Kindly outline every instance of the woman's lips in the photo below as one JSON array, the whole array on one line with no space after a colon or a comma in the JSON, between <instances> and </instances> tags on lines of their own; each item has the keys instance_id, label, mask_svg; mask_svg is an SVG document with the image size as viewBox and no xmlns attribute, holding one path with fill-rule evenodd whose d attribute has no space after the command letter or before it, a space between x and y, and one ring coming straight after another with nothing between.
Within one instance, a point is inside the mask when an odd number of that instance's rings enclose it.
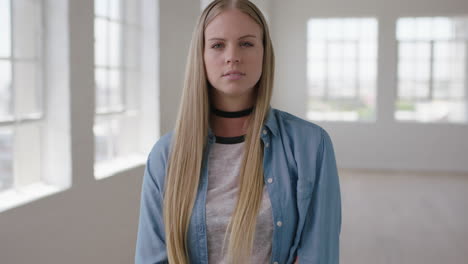
<instances>
[{"instance_id":1,"label":"woman's lips","mask_svg":"<svg viewBox=\"0 0 468 264\"><path fill-rule=\"evenodd\" d=\"M223 76L223 77L228 79L229 80L238 80L242 78L243 78L244 75L243 74L239 74L235 73L237 74L228 74Z\"/></svg>"}]
</instances>

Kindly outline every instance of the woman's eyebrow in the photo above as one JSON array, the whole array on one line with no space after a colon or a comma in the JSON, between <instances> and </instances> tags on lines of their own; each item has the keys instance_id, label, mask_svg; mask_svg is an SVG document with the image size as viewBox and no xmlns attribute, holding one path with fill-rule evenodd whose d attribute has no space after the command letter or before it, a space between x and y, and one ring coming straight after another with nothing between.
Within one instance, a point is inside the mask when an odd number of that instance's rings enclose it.
<instances>
[{"instance_id":1,"label":"woman's eyebrow","mask_svg":"<svg viewBox=\"0 0 468 264\"><path fill-rule=\"evenodd\" d=\"M245 35L239 38L238 40L249 37L256 38L256 37L255 35L247 34L249 35ZM208 39L211 40L226 40L222 38L210 38L212 39Z\"/></svg>"}]
</instances>

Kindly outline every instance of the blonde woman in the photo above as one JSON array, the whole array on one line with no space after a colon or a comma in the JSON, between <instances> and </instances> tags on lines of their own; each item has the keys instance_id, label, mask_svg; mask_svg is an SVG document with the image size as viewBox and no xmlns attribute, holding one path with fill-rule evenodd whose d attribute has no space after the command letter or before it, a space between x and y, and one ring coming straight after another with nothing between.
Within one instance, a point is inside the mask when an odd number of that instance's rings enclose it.
<instances>
[{"instance_id":1,"label":"blonde woman","mask_svg":"<svg viewBox=\"0 0 468 264\"><path fill-rule=\"evenodd\" d=\"M339 238L341 230L341 201L339 180L332 142L327 132L319 126L283 111L270 107L274 75L274 54L267 24L260 10L248 0L215 0L202 12L193 34L189 52L182 98L175 129L158 140L149 155L143 180L138 234L135 259L135 263L296 263L334 264L339 262Z\"/></svg>"}]
</instances>

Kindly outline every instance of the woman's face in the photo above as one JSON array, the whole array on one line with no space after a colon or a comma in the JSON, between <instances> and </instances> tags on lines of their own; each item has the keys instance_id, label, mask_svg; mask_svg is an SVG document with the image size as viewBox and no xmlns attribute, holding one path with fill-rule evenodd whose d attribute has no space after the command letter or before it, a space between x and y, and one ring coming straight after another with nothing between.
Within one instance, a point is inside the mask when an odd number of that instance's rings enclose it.
<instances>
[{"instance_id":1,"label":"woman's face","mask_svg":"<svg viewBox=\"0 0 468 264\"><path fill-rule=\"evenodd\" d=\"M215 93L231 97L237 97L249 95L253 92L253 88L260 78L262 71L263 52L262 35L262 29L250 16L236 9L230 9L220 13L209 23L205 30L204 62L208 80L215 90ZM231 74L228 73L231 71L238 71Z\"/></svg>"}]
</instances>

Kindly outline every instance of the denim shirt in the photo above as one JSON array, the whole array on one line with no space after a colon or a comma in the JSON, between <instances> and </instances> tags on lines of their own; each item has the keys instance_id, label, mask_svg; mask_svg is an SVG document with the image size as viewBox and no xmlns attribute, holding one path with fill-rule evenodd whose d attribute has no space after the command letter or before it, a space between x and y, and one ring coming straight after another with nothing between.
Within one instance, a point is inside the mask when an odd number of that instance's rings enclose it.
<instances>
[{"instance_id":1,"label":"denim shirt","mask_svg":"<svg viewBox=\"0 0 468 264\"><path fill-rule=\"evenodd\" d=\"M283 111L270 107L261 135L264 149L264 183L267 187L271 202L274 227L270 264L294 263L297 256L300 264L308 263L321 264L339 264L339 250L341 227L341 199L339 179L333 146L329 134L320 126ZM160 138L153 147L148 157L142 184L139 223L136 245L135 264L168 263L163 222L163 195L166 167L173 130ZM208 256L205 211L205 203L207 191L208 168L207 159L210 148L216 139L210 128L204 155L197 195L189 225L187 241L190 263L208 263Z\"/></svg>"}]
</instances>

